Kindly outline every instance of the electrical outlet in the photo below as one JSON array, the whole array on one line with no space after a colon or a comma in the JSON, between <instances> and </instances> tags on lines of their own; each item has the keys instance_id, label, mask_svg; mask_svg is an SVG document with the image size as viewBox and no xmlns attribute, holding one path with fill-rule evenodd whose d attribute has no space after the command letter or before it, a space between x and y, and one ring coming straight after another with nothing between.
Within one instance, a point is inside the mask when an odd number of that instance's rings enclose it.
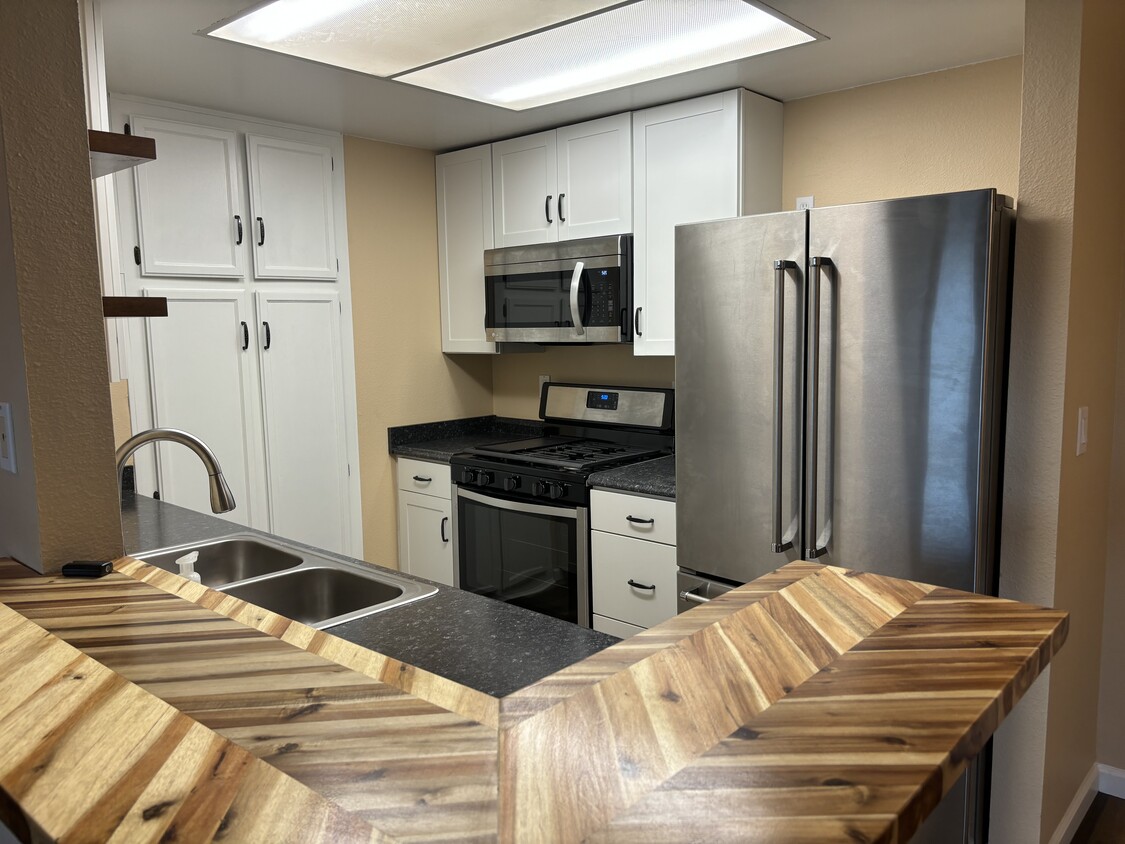
<instances>
[{"instance_id":1,"label":"electrical outlet","mask_svg":"<svg viewBox=\"0 0 1125 844\"><path fill-rule=\"evenodd\" d=\"M797 197L796 202L796 210L811 210L814 206L814 195L807 195L809 196Z\"/></svg>"},{"instance_id":2,"label":"electrical outlet","mask_svg":"<svg viewBox=\"0 0 1125 844\"><path fill-rule=\"evenodd\" d=\"M542 395L543 387L544 384L550 382L552 376L548 375L539 375L538 378L539 389L538 391L539 395Z\"/></svg>"},{"instance_id":3,"label":"electrical outlet","mask_svg":"<svg viewBox=\"0 0 1125 844\"><path fill-rule=\"evenodd\" d=\"M0 403L0 469L16 474L15 451L12 429L12 420L11 407L9 403Z\"/></svg>"}]
</instances>

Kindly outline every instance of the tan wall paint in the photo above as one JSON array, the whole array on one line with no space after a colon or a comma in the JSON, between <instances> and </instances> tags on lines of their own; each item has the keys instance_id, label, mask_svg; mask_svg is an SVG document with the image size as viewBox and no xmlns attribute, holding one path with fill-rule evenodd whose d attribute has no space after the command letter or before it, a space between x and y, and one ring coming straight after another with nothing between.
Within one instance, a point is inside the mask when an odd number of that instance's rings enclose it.
<instances>
[{"instance_id":1,"label":"tan wall paint","mask_svg":"<svg viewBox=\"0 0 1125 844\"><path fill-rule=\"evenodd\" d=\"M353 137L344 137L345 181L351 275L365 559L383 565L396 566L396 495L392 463L387 446L387 427L492 413L491 360L486 357L442 355L441 351L437 272L435 153Z\"/></svg>"},{"instance_id":2,"label":"tan wall paint","mask_svg":"<svg viewBox=\"0 0 1125 844\"><path fill-rule=\"evenodd\" d=\"M797 196L813 195L817 206L989 187L1014 197L1017 189L1020 112L1021 58L1017 57L885 82L785 103L784 112L783 209L794 209Z\"/></svg>"},{"instance_id":3,"label":"tan wall paint","mask_svg":"<svg viewBox=\"0 0 1125 844\"><path fill-rule=\"evenodd\" d=\"M129 404L128 380L110 382L110 391L115 448L119 446L132 435L132 429Z\"/></svg>"},{"instance_id":4,"label":"tan wall paint","mask_svg":"<svg viewBox=\"0 0 1125 844\"><path fill-rule=\"evenodd\" d=\"M119 506L115 480L107 363L94 232L77 5L71 0L0 4L0 113L11 236L4 282L10 291L14 280L22 340L26 395L12 397L30 430L30 447L16 456L21 473L33 473L38 515L37 552L20 560L42 570L53 571L72 558L114 558L122 552ZM0 557L13 545L27 549L35 526L4 524ZM0 362L5 371L21 365L16 359Z\"/></svg>"}]
</instances>

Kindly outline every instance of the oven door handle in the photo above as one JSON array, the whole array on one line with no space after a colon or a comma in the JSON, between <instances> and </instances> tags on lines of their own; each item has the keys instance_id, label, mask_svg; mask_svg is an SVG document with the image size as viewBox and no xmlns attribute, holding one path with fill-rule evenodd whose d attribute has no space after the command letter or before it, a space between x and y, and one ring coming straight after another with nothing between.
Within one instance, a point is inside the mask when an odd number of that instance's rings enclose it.
<instances>
[{"instance_id":1,"label":"oven door handle","mask_svg":"<svg viewBox=\"0 0 1125 844\"><path fill-rule=\"evenodd\" d=\"M574 334L581 336L585 334L585 329L581 317L578 300L581 287L581 279L585 264L581 261L577 261L575 265L570 283L569 291L571 320L574 327Z\"/></svg>"},{"instance_id":2,"label":"oven door handle","mask_svg":"<svg viewBox=\"0 0 1125 844\"><path fill-rule=\"evenodd\" d=\"M475 492L456 486L456 494L458 498L463 498L500 509L516 511L517 512L551 516L570 519L577 521L579 519L578 510L583 508L573 506L555 507L509 500Z\"/></svg>"}]
</instances>

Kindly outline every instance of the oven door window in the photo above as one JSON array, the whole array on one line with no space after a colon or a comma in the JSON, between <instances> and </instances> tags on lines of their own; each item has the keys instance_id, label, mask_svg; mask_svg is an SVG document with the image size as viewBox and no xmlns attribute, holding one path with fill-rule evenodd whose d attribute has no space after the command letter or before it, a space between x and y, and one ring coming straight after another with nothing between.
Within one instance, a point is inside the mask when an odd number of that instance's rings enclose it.
<instances>
[{"instance_id":1,"label":"oven door window","mask_svg":"<svg viewBox=\"0 0 1125 844\"><path fill-rule=\"evenodd\" d=\"M579 624L579 565L584 555L580 549L577 515L575 509L535 507L536 513L506 508L522 506L499 500L487 503L458 496L458 556L460 588ZM557 515L546 515L545 510L557 511Z\"/></svg>"}]
</instances>

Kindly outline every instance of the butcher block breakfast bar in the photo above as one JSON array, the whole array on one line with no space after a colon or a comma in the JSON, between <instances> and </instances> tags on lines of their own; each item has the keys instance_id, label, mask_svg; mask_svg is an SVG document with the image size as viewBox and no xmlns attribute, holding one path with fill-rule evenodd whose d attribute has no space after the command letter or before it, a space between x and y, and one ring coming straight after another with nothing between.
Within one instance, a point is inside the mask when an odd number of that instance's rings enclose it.
<instances>
[{"instance_id":1,"label":"butcher block breakfast bar","mask_svg":"<svg viewBox=\"0 0 1125 844\"><path fill-rule=\"evenodd\" d=\"M1063 644L1068 616L1060 611L812 563L796 562L515 691L497 697L275 614L126 556L100 580L41 576L9 560L0 564L0 818L24 841L284 841L899 842L908 840Z\"/></svg>"}]
</instances>

